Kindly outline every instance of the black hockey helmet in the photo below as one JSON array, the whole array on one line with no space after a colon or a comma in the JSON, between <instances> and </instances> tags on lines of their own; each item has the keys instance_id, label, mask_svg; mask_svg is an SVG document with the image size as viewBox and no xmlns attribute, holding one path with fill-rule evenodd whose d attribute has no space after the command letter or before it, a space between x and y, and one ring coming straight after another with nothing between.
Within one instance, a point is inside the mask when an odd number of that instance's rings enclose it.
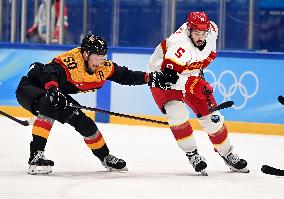
<instances>
[{"instance_id":1,"label":"black hockey helmet","mask_svg":"<svg viewBox=\"0 0 284 199\"><path fill-rule=\"evenodd\" d=\"M101 36L97 35L86 35L82 41L81 46L81 48L84 52L85 50L89 52L89 54L93 54L92 53L99 55L106 55L108 50L107 45L105 41Z\"/></svg>"}]
</instances>

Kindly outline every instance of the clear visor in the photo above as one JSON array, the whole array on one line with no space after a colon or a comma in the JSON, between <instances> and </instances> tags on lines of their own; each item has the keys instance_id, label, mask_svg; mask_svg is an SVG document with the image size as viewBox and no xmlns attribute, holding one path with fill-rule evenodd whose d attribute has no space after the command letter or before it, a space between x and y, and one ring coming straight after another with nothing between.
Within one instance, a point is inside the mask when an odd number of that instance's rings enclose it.
<instances>
[{"instance_id":1,"label":"clear visor","mask_svg":"<svg viewBox=\"0 0 284 199\"><path fill-rule=\"evenodd\" d=\"M188 28L187 33L188 36L191 37L191 33L192 33L197 36L203 36L207 37L210 31L210 29L206 31L195 30L193 29Z\"/></svg>"}]
</instances>

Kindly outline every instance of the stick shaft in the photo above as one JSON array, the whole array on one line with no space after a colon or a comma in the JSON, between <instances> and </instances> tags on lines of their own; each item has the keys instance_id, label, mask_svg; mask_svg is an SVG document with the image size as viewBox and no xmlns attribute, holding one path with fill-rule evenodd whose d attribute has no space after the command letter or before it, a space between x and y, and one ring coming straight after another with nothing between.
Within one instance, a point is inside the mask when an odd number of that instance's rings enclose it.
<instances>
[{"instance_id":1,"label":"stick shaft","mask_svg":"<svg viewBox=\"0 0 284 199\"><path fill-rule=\"evenodd\" d=\"M28 120L20 120L2 111L0 111L0 114L18 123L24 126L29 126L30 124Z\"/></svg>"},{"instance_id":2,"label":"stick shaft","mask_svg":"<svg viewBox=\"0 0 284 199\"><path fill-rule=\"evenodd\" d=\"M70 107L72 107L80 109L88 110L102 113L116 116L120 117L124 117L126 118L138 120L154 123L166 125L168 125L168 123L166 122L161 121L157 120L150 119L136 116L130 115L119 113L109 111L96 108L84 106L78 105L69 104Z\"/></svg>"}]
</instances>

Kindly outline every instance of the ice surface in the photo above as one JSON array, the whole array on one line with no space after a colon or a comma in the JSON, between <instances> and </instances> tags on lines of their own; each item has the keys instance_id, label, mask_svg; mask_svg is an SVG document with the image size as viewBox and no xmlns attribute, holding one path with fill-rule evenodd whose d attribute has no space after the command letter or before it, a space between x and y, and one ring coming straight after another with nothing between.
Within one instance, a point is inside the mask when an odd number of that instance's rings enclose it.
<instances>
[{"instance_id":1,"label":"ice surface","mask_svg":"<svg viewBox=\"0 0 284 199\"><path fill-rule=\"evenodd\" d=\"M200 176L194 172L185 155L178 147L169 129L137 126L128 126L98 123L98 125L110 149L111 153L126 160L129 173L107 172L100 163L92 154L83 141L82 137L70 126L56 123L53 128L46 149L46 156L55 162L53 173L45 176L32 176L27 174L27 164L29 153L29 143L31 139L31 127L24 127L0 116L0 199L59 199L63 198L78 199L141 199L222 199L245 199L250 198L273 199L284 198L284 178L272 176L261 173L260 168L264 164L284 169L284 137L274 136L231 133L231 141L240 157L247 159L251 171L249 174L231 173L220 157L215 153L206 133L197 130L195 134L200 154L204 156L207 160L209 176Z\"/></svg>"}]
</instances>

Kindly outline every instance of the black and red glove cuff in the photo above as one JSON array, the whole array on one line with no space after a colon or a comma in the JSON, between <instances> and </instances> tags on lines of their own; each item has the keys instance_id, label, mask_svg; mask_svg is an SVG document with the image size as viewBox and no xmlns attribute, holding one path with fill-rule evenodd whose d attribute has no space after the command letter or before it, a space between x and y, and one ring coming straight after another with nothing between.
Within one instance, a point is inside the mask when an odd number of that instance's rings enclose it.
<instances>
[{"instance_id":1,"label":"black and red glove cuff","mask_svg":"<svg viewBox=\"0 0 284 199\"><path fill-rule=\"evenodd\" d=\"M47 82L44 86L47 91L50 87L54 86L52 87L58 88L58 83L54 81L49 81L51 82Z\"/></svg>"}]
</instances>

